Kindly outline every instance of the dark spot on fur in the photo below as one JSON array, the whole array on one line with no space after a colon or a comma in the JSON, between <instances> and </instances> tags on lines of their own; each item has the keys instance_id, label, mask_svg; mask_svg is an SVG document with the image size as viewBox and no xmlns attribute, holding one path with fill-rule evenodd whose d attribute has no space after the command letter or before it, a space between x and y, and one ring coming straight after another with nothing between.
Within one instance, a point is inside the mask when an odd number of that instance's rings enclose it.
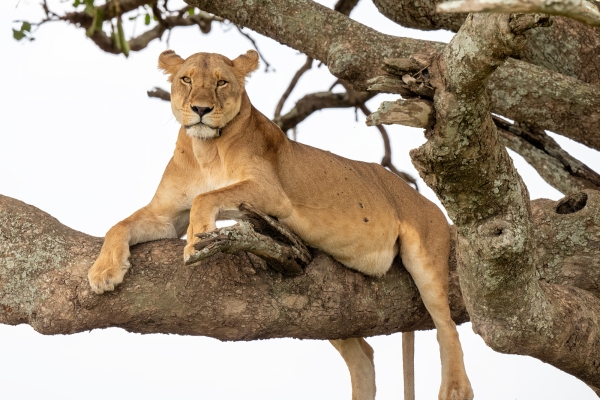
<instances>
[{"instance_id":1,"label":"dark spot on fur","mask_svg":"<svg viewBox=\"0 0 600 400\"><path fill-rule=\"evenodd\" d=\"M370 221L369 220L368 218L364 218L364 222L366 223Z\"/></svg>"},{"instance_id":2,"label":"dark spot on fur","mask_svg":"<svg viewBox=\"0 0 600 400\"><path fill-rule=\"evenodd\" d=\"M363 204L359 202L360 203L358 203L361 209L364 208Z\"/></svg>"}]
</instances>

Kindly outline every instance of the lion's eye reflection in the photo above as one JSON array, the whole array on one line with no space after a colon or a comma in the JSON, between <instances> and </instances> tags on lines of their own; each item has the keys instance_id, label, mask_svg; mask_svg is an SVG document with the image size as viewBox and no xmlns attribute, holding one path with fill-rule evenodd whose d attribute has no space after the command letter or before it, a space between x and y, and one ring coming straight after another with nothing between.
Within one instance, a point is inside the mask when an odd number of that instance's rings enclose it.
<instances>
[{"instance_id":1,"label":"lion's eye reflection","mask_svg":"<svg viewBox=\"0 0 600 400\"><path fill-rule=\"evenodd\" d=\"M220 80L217 82L217 86L225 86L227 83L228 82L224 80Z\"/></svg>"},{"instance_id":2,"label":"lion's eye reflection","mask_svg":"<svg viewBox=\"0 0 600 400\"><path fill-rule=\"evenodd\" d=\"M191 81L192 80L188 77L182 77L181 80L185 83L190 83Z\"/></svg>"}]
</instances>

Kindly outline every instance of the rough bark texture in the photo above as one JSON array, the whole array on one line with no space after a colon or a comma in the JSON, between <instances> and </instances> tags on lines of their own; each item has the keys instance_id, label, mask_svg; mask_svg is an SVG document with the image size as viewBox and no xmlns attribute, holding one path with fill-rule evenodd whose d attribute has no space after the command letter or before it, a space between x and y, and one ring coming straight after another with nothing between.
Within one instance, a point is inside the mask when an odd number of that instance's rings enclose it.
<instances>
[{"instance_id":1,"label":"rough bark texture","mask_svg":"<svg viewBox=\"0 0 600 400\"><path fill-rule=\"evenodd\" d=\"M557 142L542 130L533 129L521 124L511 124L498 118L494 118L503 145L521 155L532 166L546 182L564 194L568 194L587 189L600 190L600 175L562 149Z\"/></svg>"},{"instance_id":2,"label":"rough bark texture","mask_svg":"<svg viewBox=\"0 0 600 400\"><path fill-rule=\"evenodd\" d=\"M252 29L300 51L326 64L333 75L352 84L356 90L365 90L370 79L381 74L381 67L385 58L407 58L418 54L433 56L441 53L445 46L440 43L396 37L382 34L354 21L339 13L308 0L255 0L250 8L245 3L234 0L215 2L205 0L187 0L189 4ZM493 112L503 115L511 119L530 123L541 129L546 129L566 136L596 149L600 149L600 136L588 134L600 124L600 100L596 87L585 83L518 60L511 60L498 69L490 80L489 86Z\"/></svg>"},{"instance_id":3,"label":"rough bark texture","mask_svg":"<svg viewBox=\"0 0 600 400\"><path fill-rule=\"evenodd\" d=\"M600 300L584 290L538 280L538 272L546 267L539 257L541 242L537 240L527 190L500 141L490 114L490 104L485 91L485 83L494 70L508 57L518 51L524 42L523 32L515 28L524 26L522 17L476 14L468 18L431 71L436 92L434 103L436 111L436 125L425 145L410 154L424 180L436 191L458 229L457 255L461 285L474 330L481 335L489 346L501 352L531 355L576 376L591 386L600 387ZM583 217L590 202L588 195L586 200L576 199L559 210ZM577 239L562 236L568 241ZM563 242L562 249L570 246ZM575 211L584 204L583 210Z\"/></svg>"}]
</instances>

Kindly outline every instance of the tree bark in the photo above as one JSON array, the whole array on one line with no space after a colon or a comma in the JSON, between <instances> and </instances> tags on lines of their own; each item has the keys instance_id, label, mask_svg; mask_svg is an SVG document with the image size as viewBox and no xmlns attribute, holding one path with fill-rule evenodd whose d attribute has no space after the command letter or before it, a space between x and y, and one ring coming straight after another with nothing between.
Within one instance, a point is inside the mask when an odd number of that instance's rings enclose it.
<instances>
[{"instance_id":1,"label":"tree bark","mask_svg":"<svg viewBox=\"0 0 600 400\"><path fill-rule=\"evenodd\" d=\"M525 40L521 27L536 23L534 16L483 15L475 14L469 16L440 58L431 68L432 83L436 88L434 103L436 111L436 126L428 135L429 141L420 148L411 152L414 163L424 180L436 192L458 230L457 254L461 287L474 330L494 349L501 352L531 355L579 378L591 386L600 388L600 299L583 290L539 280L538 272L546 267L541 252L543 236L536 238L538 228L534 223L527 190L500 141L490 113L490 103L485 90L486 82L492 73L506 58L520 50ZM557 208L557 212L584 215L590 196L585 194ZM564 243L559 246L566 250L570 246ZM569 242L577 238L564 238Z\"/></svg>"}]
</instances>

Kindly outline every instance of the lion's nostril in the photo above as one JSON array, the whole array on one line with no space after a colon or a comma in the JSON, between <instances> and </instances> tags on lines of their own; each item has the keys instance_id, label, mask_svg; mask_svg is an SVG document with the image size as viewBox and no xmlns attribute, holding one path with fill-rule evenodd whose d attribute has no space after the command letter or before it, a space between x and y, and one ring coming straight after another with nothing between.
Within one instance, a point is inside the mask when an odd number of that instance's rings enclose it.
<instances>
[{"instance_id":1,"label":"lion's nostril","mask_svg":"<svg viewBox=\"0 0 600 400\"><path fill-rule=\"evenodd\" d=\"M192 104L191 109L201 117L209 113L214 109L210 107L205 107L193 106Z\"/></svg>"}]
</instances>

